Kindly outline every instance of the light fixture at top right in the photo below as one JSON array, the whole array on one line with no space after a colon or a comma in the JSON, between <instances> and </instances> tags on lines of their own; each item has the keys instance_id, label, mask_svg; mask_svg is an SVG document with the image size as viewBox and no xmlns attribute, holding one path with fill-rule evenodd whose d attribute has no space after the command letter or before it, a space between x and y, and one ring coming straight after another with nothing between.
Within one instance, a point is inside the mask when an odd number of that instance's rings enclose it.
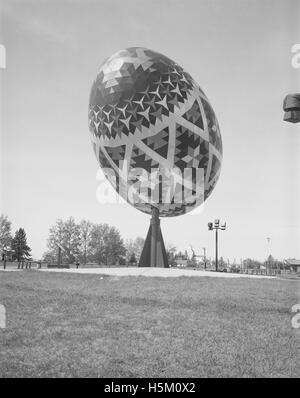
<instances>
[{"instance_id":1,"label":"light fixture at top right","mask_svg":"<svg viewBox=\"0 0 300 398\"><path fill-rule=\"evenodd\" d=\"M295 93L297 94L288 94L285 98L283 104L284 116L283 120L289 122L293 123L297 123L300 122L300 93Z\"/></svg>"}]
</instances>

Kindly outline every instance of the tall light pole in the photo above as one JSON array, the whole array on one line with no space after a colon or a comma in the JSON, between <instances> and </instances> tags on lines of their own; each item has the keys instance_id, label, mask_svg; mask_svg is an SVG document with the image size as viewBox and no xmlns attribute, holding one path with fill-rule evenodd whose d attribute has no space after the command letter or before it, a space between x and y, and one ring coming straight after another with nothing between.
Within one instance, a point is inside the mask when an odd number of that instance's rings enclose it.
<instances>
[{"instance_id":1,"label":"tall light pole","mask_svg":"<svg viewBox=\"0 0 300 398\"><path fill-rule=\"evenodd\" d=\"M211 232L211 230L215 230L215 241L216 239L215 246L216 250L215 259L216 271L218 271L218 230L226 230L226 222L223 224L221 224L219 219L217 219L213 222L215 223L209 222L208 224L208 228Z\"/></svg>"},{"instance_id":2,"label":"tall light pole","mask_svg":"<svg viewBox=\"0 0 300 398\"><path fill-rule=\"evenodd\" d=\"M267 265L269 275L270 273L270 267L271 269L270 264L269 257L271 253L270 250L270 244L271 238L269 237L266 238L267 242Z\"/></svg>"}]
</instances>

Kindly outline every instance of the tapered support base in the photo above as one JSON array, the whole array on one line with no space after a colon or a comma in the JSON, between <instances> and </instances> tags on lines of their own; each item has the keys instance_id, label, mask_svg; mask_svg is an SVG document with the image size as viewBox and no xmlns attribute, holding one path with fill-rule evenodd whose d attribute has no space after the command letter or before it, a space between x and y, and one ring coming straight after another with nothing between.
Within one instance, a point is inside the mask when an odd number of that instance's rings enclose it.
<instances>
[{"instance_id":1,"label":"tapered support base","mask_svg":"<svg viewBox=\"0 0 300 398\"><path fill-rule=\"evenodd\" d=\"M148 232L142 253L140 259L138 267L160 267L169 268L168 260L167 256L160 226L159 213L158 208L152 207L152 216Z\"/></svg>"}]
</instances>

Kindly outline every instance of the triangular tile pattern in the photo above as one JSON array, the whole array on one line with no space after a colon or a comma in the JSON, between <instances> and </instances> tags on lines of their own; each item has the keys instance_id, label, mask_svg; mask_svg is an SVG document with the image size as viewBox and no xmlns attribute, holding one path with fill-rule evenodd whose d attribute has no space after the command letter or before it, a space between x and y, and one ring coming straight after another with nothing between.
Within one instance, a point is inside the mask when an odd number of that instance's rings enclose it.
<instances>
[{"instance_id":1,"label":"triangular tile pattern","mask_svg":"<svg viewBox=\"0 0 300 398\"><path fill-rule=\"evenodd\" d=\"M155 169L159 167L159 164L142 150L136 146L134 145L132 149L132 152L130 162L130 167L133 168L140 168L146 170L147 172L151 172L151 169Z\"/></svg>"},{"instance_id":2,"label":"triangular tile pattern","mask_svg":"<svg viewBox=\"0 0 300 398\"><path fill-rule=\"evenodd\" d=\"M204 169L204 178L206 178L206 173L208 166L210 153L209 150L209 142L202 139L200 145L200 159L198 167Z\"/></svg>"},{"instance_id":3,"label":"triangular tile pattern","mask_svg":"<svg viewBox=\"0 0 300 398\"><path fill-rule=\"evenodd\" d=\"M99 151L99 158L98 156L99 162L100 164L103 169L109 168L110 170L111 166L107 158L100 148Z\"/></svg>"},{"instance_id":4,"label":"triangular tile pattern","mask_svg":"<svg viewBox=\"0 0 300 398\"><path fill-rule=\"evenodd\" d=\"M198 127L203 130L204 128L204 126L201 111L197 100L195 100L191 108L184 114L183 113L183 118L184 118L188 121L194 124Z\"/></svg>"},{"instance_id":5,"label":"triangular tile pattern","mask_svg":"<svg viewBox=\"0 0 300 398\"><path fill-rule=\"evenodd\" d=\"M195 160L198 164L200 160L200 155L197 149L200 144L200 137L185 127L179 124L176 124L176 145L174 161L174 165L180 169L180 170L184 170L186 168L193 167Z\"/></svg>"},{"instance_id":6,"label":"triangular tile pattern","mask_svg":"<svg viewBox=\"0 0 300 398\"><path fill-rule=\"evenodd\" d=\"M164 158L167 159L168 152L169 132L169 128L167 127L163 129L163 130L156 134L152 136L146 138L141 141L146 144L149 148Z\"/></svg>"},{"instance_id":7,"label":"triangular tile pattern","mask_svg":"<svg viewBox=\"0 0 300 398\"><path fill-rule=\"evenodd\" d=\"M212 161L211 172L209 178L209 182L214 178L219 169L221 165L219 159L214 155L213 154Z\"/></svg>"},{"instance_id":8,"label":"triangular tile pattern","mask_svg":"<svg viewBox=\"0 0 300 398\"><path fill-rule=\"evenodd\" d=\"M121 168L123 163L124 157L125 157L126 145L122 145L120 146L114 147L110 147L106 146L105 148L112 161L115 163L118 168Z\"/></svg>"},{"instance_id":9,"label":"triangular tile pattern","mask_svg":"<svg viewBox=\"0 0 300 398\"><path fill-rule=\"evenodd\" d=\"M221 137L219 131L219 126L214 112L212 108L209 103L205 100L203 98L202 102L206 117L208 126L209 137L209 141L222 155L222 144Z\"/></svg>"}]
</instances>

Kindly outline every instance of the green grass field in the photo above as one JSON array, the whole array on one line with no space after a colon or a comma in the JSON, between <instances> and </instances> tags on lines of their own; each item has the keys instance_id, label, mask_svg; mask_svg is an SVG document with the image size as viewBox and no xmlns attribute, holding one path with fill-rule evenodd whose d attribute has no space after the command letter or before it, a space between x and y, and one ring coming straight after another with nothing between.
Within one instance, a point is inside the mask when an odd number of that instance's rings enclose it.
<instances>
[{"instance_id":1,"label":"green grass field","mask_svg":"<svg viewBox=\"0 0 300 398\"><path fill-rule=\"evenodd\" d=\"M0 377L299 377L300 329L292 329L290 308L299 301L299 282L292 280L230 279L220 278L192 278L102 277L98 275L82 275L28 271L0 272L0 303L7 307L7 329L0 329Z\"/></svg>"}]
</instances>

